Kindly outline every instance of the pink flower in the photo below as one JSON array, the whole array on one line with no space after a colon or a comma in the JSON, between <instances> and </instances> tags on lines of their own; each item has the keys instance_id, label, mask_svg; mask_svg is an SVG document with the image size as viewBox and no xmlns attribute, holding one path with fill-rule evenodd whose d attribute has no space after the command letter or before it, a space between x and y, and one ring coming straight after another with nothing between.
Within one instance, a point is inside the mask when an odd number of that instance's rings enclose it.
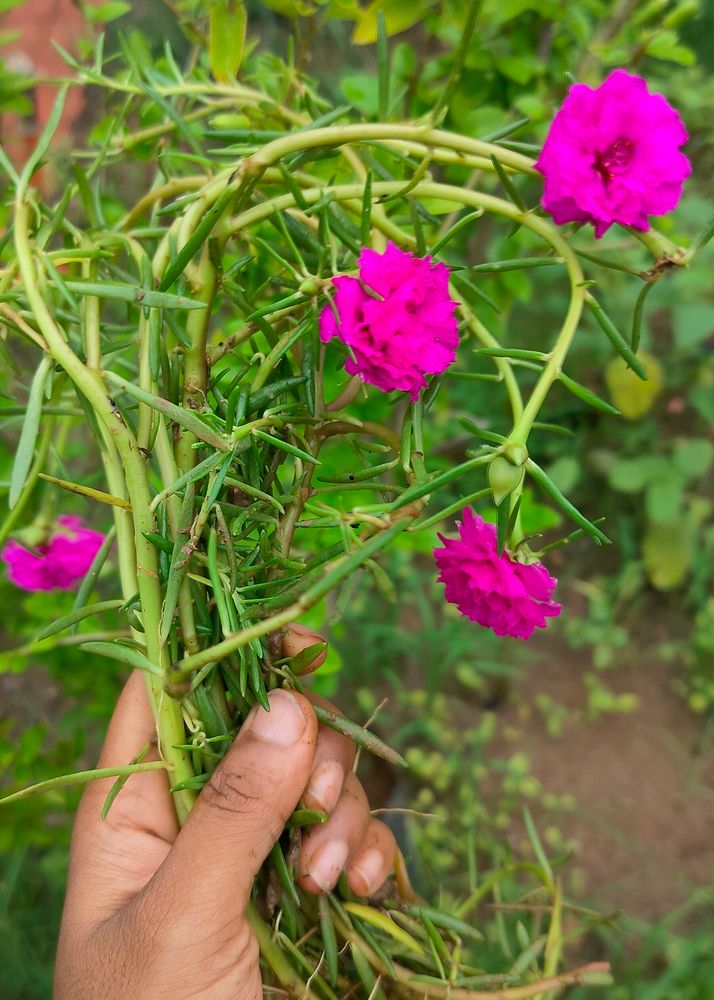
<instances>
[{"instance_id":1,"label":"pink flower","mask_svg":"<svg viewBox=\"0 0 714 1000\"><path fill-rule=\"evenodd\" d=\"M439 535L445 547L434 549L434 555L440 571L439 582L444 583L446 600L456 605L465 617L493 630L497 635L528 639L536 627L545 628L547 618L559 615L562 606L550 600L557 583L541 563L522 564L506 553L498 554L496 528L468 509L464 510L463 521L459 523L459 539L448 539Z\"/></svg>"},{"instance_id":2,"label":"pink flower","mask_svg":"<svg viewBox=\"0 0 714 1000\"><path fill-rule=\"evenodd\" d=\"M457 322L454 313L456 304L449 295L449 270L443 263L432 264L430 257L418 258L390 243L383 254L364 248L358 261L359 278L344 275L335 277L334 308L327 304L320 317L320 336L324 343L336 336L349 348L350 356L345 363L345 370L386 392L397 390L408 392L415 402L427 382L426 375L441 373L454 361L459 342Z\"/></svg>"},{"instance_id":3,"label":"pink flower","mask_svg":"<svg viewBox=\"0 0 714 1000\"><path fill-rule=\"evenodd\" d=\"M40 545L33 551L14 541L8 542L0 554L8 567L8 576L16 586L29 591L49 591L57 589L70 589L74 583L85 575L104 540L104 535L85 527L81 518L73 516L61 516L58 520L56 529L49 541Z\"/></svg>"},{"instance_id":4,"label":"pink flower","mask_svg":"<svg viewBox=\"0 0 714 1000\"><path fill-rule=\"evenodd\" d=\"M572 86L564 103L554 118L536 167L546 178L542 205L558 225L568 222L593 223L597 239L615 222L644 231L649 229L648 216L665 214L675 208L680 198L684 181L691 171L689 160L679 149L689 137L678 114L662 95L650 93L645 80L619 69L611 73L600 87L594 89L581 83Z\"/></svg>"}]
</instances>

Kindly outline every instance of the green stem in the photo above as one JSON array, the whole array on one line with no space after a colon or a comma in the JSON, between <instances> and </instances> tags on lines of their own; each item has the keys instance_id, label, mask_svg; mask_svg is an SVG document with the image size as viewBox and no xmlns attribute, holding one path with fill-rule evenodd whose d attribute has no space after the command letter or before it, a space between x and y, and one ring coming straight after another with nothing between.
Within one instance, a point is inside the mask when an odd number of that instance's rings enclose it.
<instances>
[{"instance_id":1,"label":"green stem","mask_svg":"<svg viewBox=\"0 0 714 1000\"><path fill-rule=\"evenodd\" d=\"M472 154L489 161L491 156L496 156L501 164L523 173L535 174L534 162L529 158L496 145L427 126L395 124L358 124L315 129L294 133L268 143L257 153L250 157L250 169L262 170L294 152L327 145L331 146L370 141L406 140L415 142L427 148L438 148L454 150L464 154ZM405 186L402 180L394 193Z\"/></svg>"},{"instance_id":2,"label":"green stem","mask_svg":"<svg viewBox=\"0 0 714 1000\"><path fill-rule=\"evenodd\" d=\"M570 280L571 289L569 306L562 326L548 360L537 381L522 413L515 423L509 437L510 442L525 445L532 426L551 387L558 379L579 324L585 300L584 277L576 256L558 234L554 234L563 245L559 252L563 256Z\"/></svg>"},{"instance_id":3,"label":"green stem","mask_svg":"<svg viewBox=\"0 0 714 1000\"><path fill-rule=\"evenodd\" d=\"M266 145L257 153L240 161L239 172L244 180L260 177L269 167L291 153L308 149L368 141L406 140L428 149L440 148L454 151L464 156L473 155L484 158L483 166L493 168L490 158L495 155L503 166L522 173L535 174L534 162L527 157L493 144L472 139L442 130L422 126L406 125L362 124L311 129L291 133ZM196 200L186 213L174 223L161 242L155 257L155 274L162 275L167 271L173 247L185 245L211 206L235 181L236 170L228 169L217 175L202 188ZM363 191L363 185L359 185L353 198L360 200ZM396 194L404 188L403 181L388 193ZM389 221L380 212L382 227L390 226ZM416 194L417 186L411 194Z\"/></svg>"},{"instance_id":4,"label":"green stem","mask_svg":"<svg viewBox=\"0 0 714 1000\"><path fill-rule=\"evenodd\" d=\"M270 967L275 976L291 997L295 997L301 1000L320 1000L300 977L295 970L291 962L285 955L274 939L272 930L261 917L253 903L249 903L246 915L259 946L261 955Z\"/></svg>"},{"instance_id":5,"label":"green stem","mask_svg":"<svg viewBox=\"0 0 714 1000\"><path fill-rule=\"evenodd\" d=\"M0 663L6 660L10 663L21 657L30 656L36 656L56 648L81 644L94 641L108 641L116 638L128 636L130 632L124 629L119 630L101 631L94 633L85 633L70 635L55 635L48 638L34 641L12 649L0 652Z\"/></svg>"},{"instance_id":6,"label":"green stem","mask_svg":"<svg viewBox=\"0 0 714 1000\"><path fill-rule=\"evenodd\" d=\"M187 328L190 344L183 357L183 408L191 410L201 410L205 407L208 377L207 341L212 305L217 286L217 275L209 255L208 244L205 243L198 266L191 272L190 281L194 297L206 303L206 309L194 314L189 314ZM177 605L184 649L191 655L198 653L200 646L196 632L190 583L187 576L182 581L177 601ZM175 448L175 479L193 469L197 460L197 452L193 447L197 439L188 429L180 427Z\"/></svg>"},{"instance_id":7,"label":"green stem","mask_svg":"<svg viewBox=\"0 0 714 1000\"><path fill-rule=\"evenodd\" d=\"M86 363L88 368L98 372L101 368L100 314L100 301L98 296L84 296L83 305L83 328L85 332L85 345ZM95 283L97 279L97 261L91 259L83 262L82 271L83 276L89 281Z\"/></svg>"},{"instance_id":8,"label":"green stem","mask_svg":"<svg viewBox=\"0 0 714 1000\"><path fill-rule=\"evenodd\" d=\"M139 339L138 352L139 356L138 375L138 384L141 389L153 395L158 395L157 390L151 376L150 353L149 322L143 309L139 321ZM136 436L138 445L147 456L151 449L152 433L157 414L151 407L141 401L138 408L137 429Z\"/></svg>"},{"instance_id":9,"label":"green stem","mask_svg":"<svg viewBox=\"0 0 714 1000\"><path fill-rule=\"evenodd\" d=\"M196 631L192 597L189 580L186 576L182 582L179 591L177 606L184 648L191 654L197 652L200 647ZM171 485L180 477L165 422L162 417L159 423L156 440L156 450L164 486ZM174 539L179 529L181 504L177 493L172 493L166 498L169 523Z\"/></svg>"},{"instance_id":10,"label":"green stem","mask_svg":"<svg viewBox=\"0 0 714 1000\"><path fill-rule=\"evenodd\" d=\"M166 183L153 188L142 198L133 207L116 227L122 231L131 230L136 222L150 209L158 202L162 201L193 190L197 190L206 184L209 178L203 175L174 178Z\"/></svg>"},{"instance_id":11,"label":"green stem","mask_svg":"<svg viewBox=\"0 0 714 1000\"><path fill-rule=\"evenodd\" d=\"M69 786L86 784L94 780L111 777L128 777L133 774L158 770L165 770L167 766L163 761L153 761L137 764L93 769L59 776L42 781L0 798L0 805L16 802L35 795Z\"/></svg>"},{"instance_id":12,"label":"green stem","mask_svg":"<svg viewBox=\"0 0 714 1000\"><path fill-rule=\"evenodd\" d=\"M190 274L191 293L195 299L206 303L206 309L196 311L188 315L186 331L191 342L183 357L184 380L182 405L185 410L199 412L205 409L208 373L206 353L206 344L211 315L211 308L217 285L217 278L206 243L198 265ZM189 471L196 463L196 452L193 446L197 441L196 436L185 427L180 427L176 447L176 463L180 474Z\"/></svg>"},{"instance_id":13,"label":"green stem","mask_svg":"<svg viewBox=\"0 0 714 1000\"><path fill-rule=\"evenodd\" d=\"M645 232L631 227L627 227L628 232L646 248L652 255L655 261L655 267L669 264L679 266L686 266L688 262L686 250L672 241L656 229L652 228Z\"/></svg>"},{"instance_id":14,"label":"green stem","mask_svg":"<svg viewBox=\"0 0 714 1000\"><path fill-rule=\"evenodd\" d=\"M132 506L138 585L141 602L147 657L165 670L169 663L159 642L161 598L156 550L144 533L151 533L156 529L150 509L150 497L143 458L129 429L121 417L117 414L98 374L87 369L70 347L63 332L56 323L41 292L33 256L30 235L31 211L21 188L17 193L15 208L15 242L17 257L30 307L52 355L83 393L116 446L116 455L121 464L114 474L118 478L123 467L127 489ZM184 750L175 749L185 741L183 721L180 704L166 696L159 679L151 676L150 683L162 755L168 766L172 784L185 782L193 776L190 758ZM175 803L180 819L185 818L196 795L186 788L175 796ZM112 461L115 456L107 449L107 460ZM116 493L116 484L111 484L110 490Z\"/></svg>"}]
</instances>

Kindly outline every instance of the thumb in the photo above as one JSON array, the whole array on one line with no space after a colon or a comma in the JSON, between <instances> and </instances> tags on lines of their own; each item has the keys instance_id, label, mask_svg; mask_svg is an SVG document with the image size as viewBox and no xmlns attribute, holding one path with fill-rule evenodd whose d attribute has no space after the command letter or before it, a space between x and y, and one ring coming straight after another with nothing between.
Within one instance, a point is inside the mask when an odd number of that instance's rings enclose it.
<instances>
[{"instance_id":1,"label":"thumb","mask_svg":"<svg viewBox=\"0 0 714 1000\"><path fill-rule=\"evenodd\" d=\"M242 915L248 903L253 881L301 796L308 780L317 742L317 721L309 702L299 694L278 689L270 693L270 713L258 706L252 709L237 738L203 790L169 854L146 891L158 901L176 900L183 907L188 894L201 913L216 913L222 922L232 915Z\"/></svg>"}]
</instances>

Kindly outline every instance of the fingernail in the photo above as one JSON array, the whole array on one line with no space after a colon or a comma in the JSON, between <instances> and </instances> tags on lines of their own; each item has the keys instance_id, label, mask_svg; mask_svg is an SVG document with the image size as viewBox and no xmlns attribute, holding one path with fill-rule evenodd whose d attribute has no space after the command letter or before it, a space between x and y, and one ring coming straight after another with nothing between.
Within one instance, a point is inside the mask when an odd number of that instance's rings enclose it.
<instances>
[{"instance_id":1,"label":"fingernail","mask_svg":"<svg viewBox=\"0 0 714 1000\"><path fill-rule=\"evenodd\" d=\"M345 773L342 764L335 760L328 760L320 765L311 776L305 794L306 803L312 808L317 808L329 814L333 812L339 798L345 778Z\"/></svg>"},{"instance_id":2,"label":"fingernail","mask_svg":"<svg viewBox=\"0 0 714 1000\"><path fill-rule=\"evenodd\" d=\"M325 641L325 638L317 632L310 628L298 623L291 623L288 627L290 632L291 631L302 637L310 637L314 638L316 642Z\"/></svg>"},{"instance_id":3,"label":"fingernail","mask_svg":"<svg viewBox=\"0 0 714 1000\"><path fill-rule=\"evenodd\" d=\"M351 876L357 875L364 884L363 890L360 894L367 896L377 889L380 883L384 864L384 860L381 853L375 848L369 848L359 855L355 862L350 867Z\"/></svg>"},{"instance_id":4,"label":"fingernail","mask_svg":"<svg viewBox=\"0 0 714 1000\"><path fill-rule=\"evenodd\" d=\"M288 691L278 689L271 692L269 696L270 708L269 712L259 706L255 707L253 715L246 722L244 729L248 728L253 736L266 742L285 747L293 746L301 739L306 727L306 719L296 700Z\"/></svg>"},{"instance_id":5,"label":"fingernail","mask_svg":"<svg viewBox=\"0 0 714 1000\"><path fill-rule=\"evenodd\" d=\"M347 843L341 840L328 842L319 849L310 861L307 873L323 892L330 891L334 886L347 861L349 850Z\"/></svg>"}]
</instances>

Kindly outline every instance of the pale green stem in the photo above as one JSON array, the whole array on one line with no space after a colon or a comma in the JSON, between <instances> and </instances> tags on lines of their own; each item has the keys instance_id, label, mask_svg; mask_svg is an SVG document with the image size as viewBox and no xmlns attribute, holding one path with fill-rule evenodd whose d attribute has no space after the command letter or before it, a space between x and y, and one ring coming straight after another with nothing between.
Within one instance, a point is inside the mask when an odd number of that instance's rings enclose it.
<instances>
[{"instance_id":1,"label":"pale green stem","mask_svg":"<svg viewBox=\"0 0 714 1000\"><path fill-rule=\"evenodd\" d=\"M0 662L7 661L11 662L19 657L34 656L47 652L56 648L81 644L93 641L108 641L115 638L131 635L128 629L107 630L90 633L87 632L69 635L55 635L44 639L36 640L18 647L0 652Z\"/></svg>"},{"instance_id":2,"label":"pale green stem","mask_svg":"<svg viewBox=\"0 0 714 1000\"><path fill-rule=\"evenodd\" d=\"M138 386L153 395L157 394L155 385L151 376L149 329L149 321L142 309L139 321L138 368ZM138 406L137 429L137 445L145 452L150 452L154 422L158 416L153 408L140 401Z\"/></svg>"},{"instance_id":3,"label":"pale green stem","mask_svg":"<svg viewBox=\"0 0 714 1000\"><path fill-rule=\"evenodd\" d=\"M124 136L115 136L112 144L115 149L120 149L125 152L131 149L140 143L161 137L174 131L177 127L174 121L169 120ZM235 97L231 96L207 104L187 113L183 117L184 122L189 123L214 115L219 108L235 109Z\"/></svg>"},{"instance_id":4,"label":"pale green stem","mask_svg":"<svg viewBox=\"0 0 714 1000\"><path fill-rule=\"evenodd\" d=\"M117 548L120 579L125 600L132 598L138 591L134 534L134 522L130 511L115 507L114 515L117 537ZM101 305L99 297L87 297L89 305L85 307L82 318L82 331L89 368L98 376L100 372L101 360ZM99 444L110 493L123 499L128 499L122 464L118 454L115 442L104 423L98 420L98 427L101 438ZM141 643L143 639L140 633L134 631L135 638ZM96 278L96 269L88 273L92 278ZM94 365L89 364L90 358L94 361Z\"/></svg>"},{"instance_id":5,"label":"pale green stem","mask_svg":"<svg viewBox=\"0 0 714 1000\"><path fill-rule=\"evenodd\" d=\"M678 266L686 266L688 262L686 250L672 241L656 229L652 228L645 232L631 227L626 227L629 233L644 246L652 255L655 261L655 265L670 264Z\"/></svg>"},{"instance_id":6,"label":"pale green stem","mask_svg":"<svg viewBox=\"0 0 714 1000\"><path fill-rule=\"evenodd\" d=\"M186 650L191 654L197 652L200 647L196 631L192 597L189 578L185 577L181 585L177 604L183 644ZM165 487L169 486L179 478L179 472L164 419L160 417L155 446L163 482ZM166 499L169 522L174 538L179 527L181 503L177 493L172 493Z\"/></svg>"},{"instance_id":7,"label":"pale green stem","mask_svg":"<svg viewBox=\"0 0 714 1000\"><path fill-rule=\"evenodd\" d=\"M217 286L217 277L209 256L208 247L206 242L199 264L191 271L190 280L192 295L195 299L206 303L206 308L189 313L185 329L191 342L183 356L183 368L184 380L182 405L185 410L200 412L205 408L208 376L206 352L207 338L211 315L211 307ZM193 447L197 440L196 436L182 426L179 430L176 446L176 464L180 474L187 472L196 464L196 452Z\"/></svg>"},{"instance_id":8,"label":"pale green stem","mask_svg":"<svg viewBox=\"0 0 714 1000\"><path fill-rule=\"evenodd\" d=\"M210 179L204 175L178 177L171 180L150 190L145 196L138 201L117 226L119 230L125 231L130 230L146 211L158 202L173 198L180 194L199 189Z\"/></svg>"},{"instance_id":9,"label":"pale green stem","mask_svg":"<svg viewBox=\"0 0 714 1000\"><path fill-rule=\"evenodd\" d=\"M96 296L85 296L82 304L83 308L83 327L85 331L85 344L86 364L89 369L98 372L101 368L101 343L99 334L100 326L100 299ZM96 282L97 276L97 261L91 259L83 261L82 268L82 274L89 282Z\"/></svg>"},{"instance_id":10,"label":"pale green stem","mask_svg":"<svg viewBox=\"0 0 714 1000\"><path fill-rule=\"evenodd\" d=\"M166 670L168 663L159 642L161 602L156 551L143 532L153 532L155 526L150 510L150 498L143 460L132 434L120 416L115 413L100 377L85 367L69 346L61 329L56 323L40 290L30 239L31 211L21 190L17 193L15 209L15 243L17 256L28 301L52 355L84 394L115 444L125 475L127 488L132 505L139 588L147 654L152 661ZM173 699L166 697L159 679L151 677L151 686L159 733L161 752L170 769L172 784L192 778L190 758L185 751L176 749L184 740L184 728L180 705ZM179 818L186 817L195 795L186 789L176 795L175 801ZM107 458L111 460L111 452L107 450ZM109 488L115 493L116 485Z\"/></svg>"},{"instance_id":11,"label":"pale green stem","mask_svg":"<svg viewBox=\"0 0 714 1000\"><path fill-rule=\"evenodd\" d=\"M411 141L430 149L442 148L483 157L488 163L493 155L504 165L517 171L532 174L536 173L533 161L529 158L496 145L430 127L398 124L358 124L315 129L291 134L266 144L260 151L248 158L245 170L260 169L270 166L291 153L327 145L331 146L364 141L397 140Z\"/></svg>"},{"instance_id":12,"label":"pale green stem","mask_svg":"<svg viewBox=\"0 0 714 1000\"><path fill-rule=\"evenodd\" d=\"M166 769L167 765L162 761L152 761L137 764L95 769L68 774L45 780L0 798L0 805L16 802L32 796L65 787L76 785L82 785L98 779L113 777L128 777L134 774Z\"/></svg>"},{"instance_id":13,"label":"pale green stem","mask_svg":"<svg viewBox=\"0 0 714 1000\"><path fill-rule=\"evenodd\" d=\"M424 126L407 125L361 124L357 125L338 126L295 132L265 145L260 151L241 161L237 172L243 177L260 176L268 168L290 153L307 149L368 141L404 140L413 142L426 149L449 149L463 154L484 157L490 166L490 156L494 156L507 168L529 174L536 172L532 160L499 146ZM230 183L234 182L236 170L224 170L205 185L196 201L182 217L175 222L160 244L155 257L155 274L162 275L169 263L173 238L179 247L185 244L207 210ZM361 184L353 197L359 199L364 188ZM389 193L396 193L405 186L403 181ZM386 226L389 220L381 219Z\"/></svg>"},{"instance_id":14,"label":"pale green stem","mask_svg":"<svg viewBox=\"0 0 714 1000\"><path fill-rule=\"evenodd\" d=\"M217 285L217 276L209 255L208 243L205 243L199 264L191 271L190 282L193 296L206 303L206 309L189 313L186 329L192 345L183 354L183 407L190 411L200 411L205 407L206 401L208 371L206 346L211 314L211 308ZM200 648L196 632L190 583L186 576L182 583L177 604L184 646L188 654L196 654ZM179 475L189 471L196 465L197 453L193 446L198 439L189 431L181 426L175 448L175 464Z\"/></svg>"},{"instance_id":15,"label":"pale green stem","mask_svg":"<svg viewBox=\"0 0 714 1000\"><path fill-rule=\"evenodd\" d=\"M276 978L288 992L289 996L303 1000L318 1000L317 996L305 983L296 972L291 962L274 940L272 928L263 920L252 902L247 907L246 917L252 929L259 946L261 955L269 965Z\"/></svg>"},{"instance_id":16,"label":"pale green stem","mask_svg":"<svg viewBox=\"0 0 714 1000\"><path fill-rule=\"evenodd\" d=\"M513 204L484 193L430 182L420 182L413 190L414 196L442 198L504 216L530 229L547 242L562 260L566 268L570 282L571 294L568 311L553 348L527 403L523 406L519 388L511 367L505 359L495 359L506 385L514 417L514 425L509 436L509 442L526 444L531 428L552 385L558 378L579 323L584 302L583 274L576 256L567 243L550 223L528 212L523 212ZM278 197L247 210L234 219L226 220L225 229L231 228L240 232L276 211L293 206L295 200L291 194ZM306 189L301 193L306 202L317 201L327 191L340 202L356 198L361 190L361 185L340 185L332 188ZM373 186L374 198L400 192L404 182L379 182ZM470 326L486 346L498 346L497 342L474 316ZM513 530L513 539L517 544L522 534L519 522ZM510 503L514 505L523 487L523 481L512 494Z\"/></svg>"}]
</instances>

